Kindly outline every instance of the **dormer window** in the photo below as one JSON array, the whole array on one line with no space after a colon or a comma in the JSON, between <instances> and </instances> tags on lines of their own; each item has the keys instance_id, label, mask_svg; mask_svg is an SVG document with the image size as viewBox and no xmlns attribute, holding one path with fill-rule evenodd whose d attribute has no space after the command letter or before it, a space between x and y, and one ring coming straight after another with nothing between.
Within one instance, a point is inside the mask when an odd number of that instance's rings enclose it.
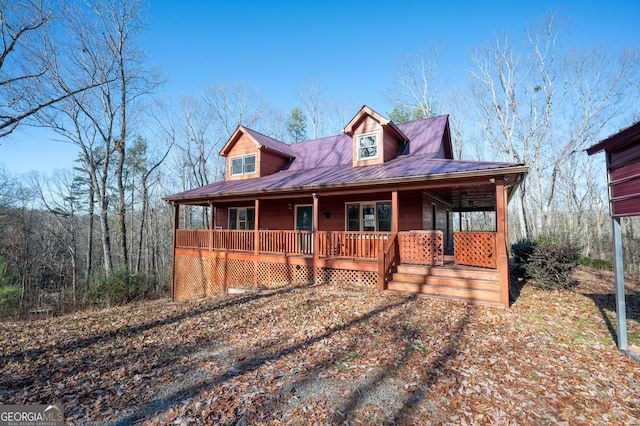
<instances>
[{"instance_id":1,"label":"dormer window","mask_svg":"<svg viewBox=\"0 0 640 426\"><path fill-rule=\"evenodd\" d=\"M378 158L378 147L377 134L373 133L374 134L366 134L358 136L358 160L365 160Z\"/></svg>"},{"instance_id":2,"label":"dormer window","mask_svg":"<svg viewBox=\"0 0 640 426\"><path fill-rule=\"evenodd\" d=\"M231 171L230 175L235 176L251 174L256 172L256 154L248 154L250 155L238 156L230 158Z\"/></svg>"}]
</instances>

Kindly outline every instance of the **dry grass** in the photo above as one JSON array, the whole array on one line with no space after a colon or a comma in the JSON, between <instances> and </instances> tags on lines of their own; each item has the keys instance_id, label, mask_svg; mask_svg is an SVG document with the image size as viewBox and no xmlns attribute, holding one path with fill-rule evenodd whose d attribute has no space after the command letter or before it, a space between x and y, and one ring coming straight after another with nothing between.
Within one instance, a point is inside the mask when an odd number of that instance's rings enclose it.
<instances>
[{"instance_id":1,"label":"dry grass","mask_svg":"<svg viewBox=\"0 0 640 426\"><path fill-rule=\"evenodd\" d=\"M640 420L640 368L636 362L615 349L612 273L581 267L576 276L580 285L571 291L544 292L527 285L519 289L519 297L509 310L405 296L355 292L344 286L315 286L186 302L158 301L28 322L5 320L0 337L0 402L10 404L62 402L69 424L239 424L477 424L638 424ZM630 279L627 299L630 340L637 345L640 337L639 283Z\"/></svg>"}]
</instances>

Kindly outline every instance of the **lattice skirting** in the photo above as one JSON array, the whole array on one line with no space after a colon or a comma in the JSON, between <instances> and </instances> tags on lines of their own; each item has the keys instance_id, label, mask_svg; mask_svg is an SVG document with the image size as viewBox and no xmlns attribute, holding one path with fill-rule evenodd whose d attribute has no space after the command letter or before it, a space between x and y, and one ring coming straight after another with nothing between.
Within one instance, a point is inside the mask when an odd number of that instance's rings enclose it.
<instances>
[{"instance_id":1,"label":"lattice skirting","mask_svg":"<svg viewBox=\"0 0 640 426\"><path fill-rule=\"evenodd\" d=\"M201 298L226 291L230 288L274 288L305 285L314 283L314 271L312 266L273 263L250 260L229 259L204 256L199 256L176 254L175 263L174 298L178 300L187 300ZM315 275L315 283L328 283L333 282L365 289L376 289L377 273L368 271L358 271L323 268L316 268Z\"/></svg>"},{"instance_id":2,"label":"lattice skirting","mask_svg":"<svg viewBox=\"0 0 640 426\"><path fill-rule=\"evenodd\" d=\"M377 283L378 275L376 272L368 271L361 271L326 268L317 268L316 283L332 283L341 284L367 291L373 291L377 289Z\"/></svg>"}]
</instances>

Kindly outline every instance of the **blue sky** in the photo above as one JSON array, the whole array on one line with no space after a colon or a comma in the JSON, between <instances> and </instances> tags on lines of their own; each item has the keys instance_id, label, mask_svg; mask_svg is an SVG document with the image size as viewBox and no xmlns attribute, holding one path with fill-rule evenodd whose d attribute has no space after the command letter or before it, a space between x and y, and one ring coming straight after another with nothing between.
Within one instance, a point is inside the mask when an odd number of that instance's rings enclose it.
<instances>
[{"instance_id":1,"label":"blue sky","mask_svg":"<svg viewBox=\"0 0 640 426\"><path fill-rule=\"evenodd\" d=\"M167 77L167 82L157 95L175 97L190 93L198 93L204 86L241 81L260 89L266 99L286 113L296 105L294 89L306 76L322 82L327 97L359 105L366 104L384 115L392 108L383 100L382 92L393 85L394 63L401 57L433 44L442 47L440 73L444 78L444 88L465 85L466 72L470 69L469 48L490 42L505 31L520 39L526 26L535 27L551 8L561 8L563 17L568 20L571 32L568 44L582 46L604 43L610 47L640 46L640 2L631 0L597 1L497 1L491 2L467 1L315 1L172 1L151 0L148 23L140 41L149 63L159 66ZM23 173L33 169L45 171L72 166L77 153L74 146L50 140L50 134L26 128L0 142L0 162L10 172Z\"/></svg>"}]
</instances>

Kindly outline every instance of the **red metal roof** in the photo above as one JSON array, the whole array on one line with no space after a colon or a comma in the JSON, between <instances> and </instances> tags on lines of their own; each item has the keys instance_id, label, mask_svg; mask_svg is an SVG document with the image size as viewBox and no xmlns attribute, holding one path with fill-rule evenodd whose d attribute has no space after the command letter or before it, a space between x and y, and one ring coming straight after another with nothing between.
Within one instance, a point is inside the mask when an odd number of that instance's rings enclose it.
<instances>
[{"instance_id":1,"label":"red metal roof","mask_svg":"<svg viewBox=\"0 0 640 426\"><path fill-rule=\"evenodd\" d=\"M303 170L342 165L352 165L353 146L351 136L343 134L297 143L290 145L296 159L286 166L286 170ZM405 155L429 155L436 156L440 154L448 120L448 115L444 115L411 122L399 124L396 126L408 137L410 141L400 154Z\"/></svg>"},{"instance_id":2,"label":"red metal roof","mask_svg":"<svg viewBox=\"0 0 640 426\"><path fill-rule=\"evenodd\" d=\"M373 184L399 178L413 178L432 175L450 174L473 171L502 170L520 165L511 163L456 160L451 159L450 137L448 133L448 116L444 115L396 125L409 139L408 144L401 149L396 158L379 165L356 167L352 165L353 145L351 136L343 134L287 145L292 159L277 173L259 178L231 181L221 181L166 197L165 200L175 200L213 198L241 193L272 191L293 191L308 188L319 188L362 183ZM246 129L257 141L267 147L284 153L281 143L252 130Z\"/></svg>"},{"instance_id":3,"label":"red metal roof","mask_svg":"<svg viewBox=\"0 0 640 426\"><path fill-rule=\"evenodd\" d=\"M590 147L587 150L588 155L592 155L603 151L610 152L618 150L634 142L640 141L640 121L624 129L622 129L617 133L613 134Z\"/></svg>"},{"instance_id":4,"label":"red metal roof","mask_svg":"<svg viewBox=\"0 0 640 426\"><path fill-rule=\"evenodd\" d=\"M234 181L221 181L166 197L167 200L174 200L205 197L227 196L235 193L256 192L280 190L300 190L306 187L313 188L329 187L348 184L365 183L388 180L396 178L407 178L425 176L437 174L448 174L473 171L504 169L518 166L512 163L453 160L435 158L431 155L400 156L383 164L363 167L352 167L352 164L324 167L302 170L284 170L274 174L259 178Z\"/></svg>"},{"instance_id":5,"label":"red metal roof","mask_svg":"<svg viewBox=\"0 0 640 426\"><path fill-rule=\"evenodd\" d=\"M261 146L266 148L280 153L286 156L291 158L295 157L294 153L290 145L286 144L249 128L243 127L244 131L245 131L255 139Z\"/></svg>"}]
</instances>

